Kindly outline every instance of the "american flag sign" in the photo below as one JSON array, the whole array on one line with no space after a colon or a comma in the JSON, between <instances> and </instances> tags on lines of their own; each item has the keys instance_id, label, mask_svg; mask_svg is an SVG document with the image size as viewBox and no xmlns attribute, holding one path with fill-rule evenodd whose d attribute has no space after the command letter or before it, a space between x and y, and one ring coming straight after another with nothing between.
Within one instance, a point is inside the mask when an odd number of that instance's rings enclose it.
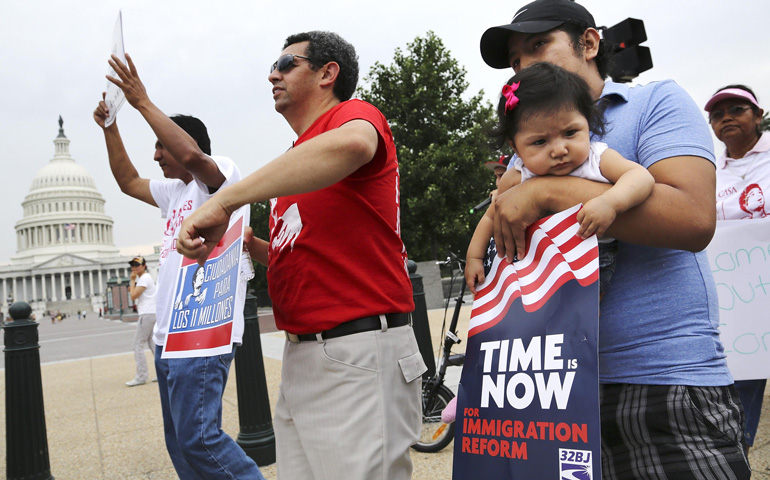
<instances>
[{"instance_id":1,"label":"american flag sign","mask_svg":"<svg viewBox=\"0 0 770 480\"><path fill-rule=\"evenodd\" d=\"M471 315L465 361L458 390L453 473L453 480L473 478L601 480L598 357L599 260L596 236L581 240L576 234L579 227L577 220L580 205L538 221L529 227L526 234L527 247L525 257L513 262L498 258L492 241L485 263L486 277L475 298Z\"/></svg>"},{"instance_id":2,"label":"american flag sign","mask_svg":"<svg viewBox=\"0 0 770 480\"><path fill-rule=\"evenodd\" d=\"M543 219L530 226L526 235L527 250L524 258L511 264L497 256L494 241L491 242L485 264L486 277L474 300L469 329L469 337L495 325L503 319L512 301L521 296L525 312L532 312L540 308L567 281L574 279L582 286L590 285L599 279L597 240L595 235L584 240L575 235L579 227L576 217L581 205L572 208Z\"/></svg>"}]
</instances>

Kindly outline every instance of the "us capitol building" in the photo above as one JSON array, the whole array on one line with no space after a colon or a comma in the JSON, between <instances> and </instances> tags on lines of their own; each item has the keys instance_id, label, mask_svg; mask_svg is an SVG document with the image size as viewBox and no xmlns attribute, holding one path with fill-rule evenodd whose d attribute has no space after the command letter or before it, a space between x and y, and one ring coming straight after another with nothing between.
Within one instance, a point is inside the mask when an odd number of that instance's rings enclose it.
<instances>
[{"instance_id":1,"label":"us capitol building","mask_svg":"<svg viewBox=\"0 0 770 480\"><path fill-rule=\"evenodd\" d=\"M2 296L2 314L7 317L10 304L17 301L24 301L30 304L38 319L46 311L69 313L85 310L93 313L104 307L107 296L108 282L126 285L131 272L128 262L134 255L122 256L113 239L113 219L104 212L105 200L97 189L93 178L84 167L76 163L69 153L69 139L64 135L63 122L60 116L58 136L54 139L55 153L48 165L39 170L32 180L29 192L22 203L24 217L15 224L17 249L9 264L0 265L0 285ZM144 255L150 272L155 278L158 264L158 254Z\"/></svg>"}]
</instances>

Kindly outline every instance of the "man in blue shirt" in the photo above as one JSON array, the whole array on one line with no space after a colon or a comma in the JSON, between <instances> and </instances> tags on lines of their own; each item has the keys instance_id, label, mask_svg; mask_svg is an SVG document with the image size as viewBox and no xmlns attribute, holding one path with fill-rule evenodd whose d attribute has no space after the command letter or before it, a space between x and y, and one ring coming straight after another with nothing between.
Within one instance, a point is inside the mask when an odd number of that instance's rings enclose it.
<instances>
[{"instance_id":1,"label":"man in blue shirt","mask_svg":"<svg viewBox=\"0 0 770 480\"><path fill-rule=\"evenodd\" d=\"M715 286L704 251L715 231L715 174L711 135L697 107L685 91L671 80L633 87L606 81L610 51L598 33L593 17L584 7L570 0L537 0L519 9L510 24L489 28L481 38L481 55L489 66L517 71L537 62L552 62L581 76L604 108L609 131L601 140L625 157L646 167L656 180L652 195L642 204L619 216L606 234L620 240L616 272L601 304L599 352L602 444L602 473L604 478L750 478L750 467L741 446L742 409L732 384L718 330L718 308ZM524 257L524 228L544 216L590 200L611 186L578 178L550 176L524 182L498 196L495 205L495 239L500 255Z\"/></svg>"}]
</instances>

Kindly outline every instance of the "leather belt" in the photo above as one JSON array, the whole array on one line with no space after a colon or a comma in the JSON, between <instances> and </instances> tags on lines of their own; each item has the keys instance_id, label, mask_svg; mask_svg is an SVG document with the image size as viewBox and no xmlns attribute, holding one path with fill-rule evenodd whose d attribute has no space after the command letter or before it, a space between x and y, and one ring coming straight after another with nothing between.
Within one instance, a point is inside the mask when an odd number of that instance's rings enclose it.
<instances>
[{"instance_id":1,"label":"leather belt","mask_svg":"<svg viewBox=\"0 0 770 480\"><path fill-rule=\"evenodd\" d=\"M345 322L331 329L320 332L322 339L327 339L340 337L363 332L378 330L382 328L381 321L379 316L370 316ZM396 313L394 314L385 314L388 328L394 328L406 325L410 323L410 318L409 314L403 313ZM305 341L317 341L317 334L293 334L285 331L287 340L292 343L299 343Z\"/></svg>"}]
</instances>

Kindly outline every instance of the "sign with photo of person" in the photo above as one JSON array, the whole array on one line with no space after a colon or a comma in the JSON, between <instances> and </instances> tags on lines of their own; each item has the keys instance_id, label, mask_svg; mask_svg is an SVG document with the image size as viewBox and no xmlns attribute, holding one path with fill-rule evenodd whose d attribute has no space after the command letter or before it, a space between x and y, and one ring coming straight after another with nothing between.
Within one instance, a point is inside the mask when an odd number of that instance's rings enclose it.
<instances>
[{"instance_id":1,"label":"sign with photo of person","mask_svg":"<svg viewBox=\"0 0 770 480\"><path fill-rule=\"evenodd\" d=\"M246 281L240 274L245 223L243 212L245 206L232 216L226 233L211 253L203 266L184 256L177 277L169 329L161 358L180 358L210 356L228 353L232 350L232 330L238 282Z\"/></svg>"},{"instance_id":2,"label":"sign with photo of person","mask_svg":"<svg viewBox=\"0 0 770 480\"><path fill-rule=\"evenodd\" d=\"M598 288L599 268L596 236L583 240L576 235L579 226L576 217L580 205L537 222L527 229L527 252L524 258L511 264L497 257L492 239L485 267L489 271L475 298L471 315L465 361L458 391L453 479L484 478L528 479L536 478L596 480L601 478L598 361Z\"/></svg>"}]
</instances>

